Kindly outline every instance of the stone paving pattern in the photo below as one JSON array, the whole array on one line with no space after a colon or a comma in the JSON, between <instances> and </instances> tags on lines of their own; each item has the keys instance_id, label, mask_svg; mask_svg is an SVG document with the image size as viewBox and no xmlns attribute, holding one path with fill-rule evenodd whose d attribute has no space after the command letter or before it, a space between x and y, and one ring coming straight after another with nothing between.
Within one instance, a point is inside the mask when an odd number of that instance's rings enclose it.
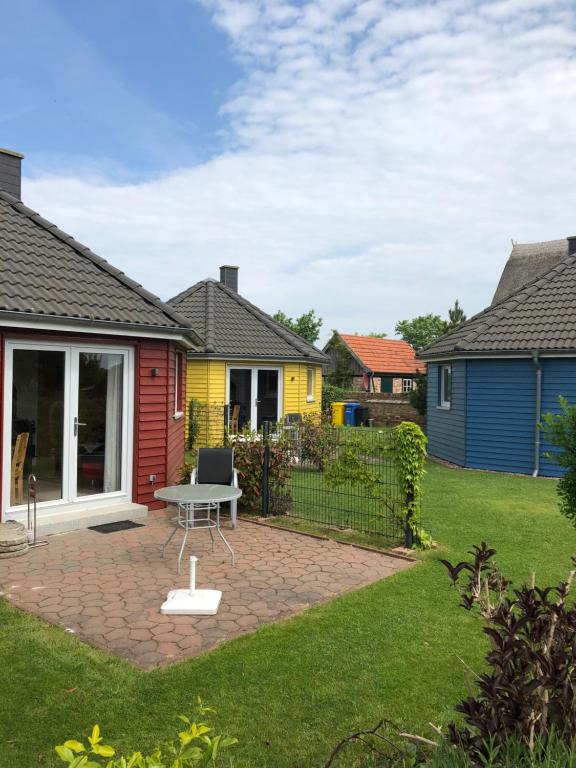
<instances>
[{"instance_id":1,"label":"stone paving pattern","mask_svg":"<svg viewBox=\"0 0 576 768\"><path fill-rule=\"evenodd\" d=\"M177 533L162 559L162 544L171 530L173 514L164 510L150 514L144 527L106 534L85 530L50 537L48 546L33 549L21 557L0 561L0 592L15 605L75 633L82 640L120 656L144 669L190 658L236 636L388 576L412 565L408 562L379 553L241 521L237 529L224 531L236 554L236 567L232 566L222 543L217 540L212 553L208 531L191 531L183 561L183 574L177 576L176 560L182 534ZM169 589L188 586L188 556L198 555L197 586L220 589L224 593L217 616L161 616L160 607Z\"/></svg>"}]
</instances>

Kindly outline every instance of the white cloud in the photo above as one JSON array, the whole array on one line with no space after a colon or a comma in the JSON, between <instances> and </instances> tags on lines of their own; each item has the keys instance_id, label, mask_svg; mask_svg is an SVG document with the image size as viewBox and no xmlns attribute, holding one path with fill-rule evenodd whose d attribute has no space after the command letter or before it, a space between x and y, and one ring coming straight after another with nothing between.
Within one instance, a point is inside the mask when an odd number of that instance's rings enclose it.
<instances>
[{"instance_id":1,"label":"white cloud","mask_svg":"<svg viewBox=\"0 0 576 768\"><path fill-rule=\"evenodd\" d=\"M317 0L305 3L274 0L205 0L214 22L230 36L232 51L246 67L246 75L221 108L229 126L229 151L208 162L141 185L117 186L78 178L49 176L26 182L25 200L165 299L205 276L216 276L219 263L239 263L241 292L266 309L299 313L313 306L325 320L325 327L350 331L393 330L396 320L431 311L444 312L457 296L470 315L489 302L513 238L522 241L550 239L574 233L576 132L576 61L572 55L576 38L574 9L568 0L444 0L405 3L392 0Z\"/></svg>"}]
</instances>

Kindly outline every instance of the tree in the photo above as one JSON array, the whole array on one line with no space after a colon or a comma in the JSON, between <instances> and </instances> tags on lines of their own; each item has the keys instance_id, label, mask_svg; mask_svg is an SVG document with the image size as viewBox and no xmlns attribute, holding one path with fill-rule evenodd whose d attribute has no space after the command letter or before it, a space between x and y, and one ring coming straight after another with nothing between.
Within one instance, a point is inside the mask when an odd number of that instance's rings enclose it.
<instances>
[{"instance_id":1,"label":"tree","mask_svg":"<svg viewBox=\"0 0 576 768\"><path fill-rule=\"evenodd\" d=\"M343 342L336 330L333 330L330 342L330 355L332 362L327 377L328 383L335 387L341 389L351 389L353 382L353 377L350 365L350 352Z\"/></svg>"},{"instance_id":2,"label":"tree","mask_svg":"<svg viewBox=\"0 0 576 768\"><path fill-rule=\"evenodd\" d=\"M456 299L453 308L448 310L449 321L446 324L446 331L451 330L456 327L467 319L465 314L462 308L459 304L458 298Z\"/></svg>"},{"instance_id":3,"label":"tree","mask_svg":"<svg viewBox=\"0 0 576 768\"><path fill-rule=\"evenodd\" d=\"M395 332L399 335L417 351L436 340L446 332L446 323L438 314L429 314L416 317L411 320L403 320L398 322L395 328Z\"/></svg>"},{"instance_id":4,"label":"tree","mask_svg":"<svg viewBox=\"0 0 576 768\"><path fill-rule=\"evenodd\" d=\"M273 319L293 331L312 344L316 342L320 335L320 330L323 323L322 319L316 316L315 311L311 310L294 319L289 317L283 312L279 310L273 315Z\"/></svg>"},{"instance_id":5,"label":"tree","mask_svg":"<svg viewBox=\"0 0 576 768\"><path fill-rule=\"evenodd\" d=\"M386 338L387 336L387 334L383 332L371 332L367 335L370 337L377 338Z\"/></svg>"},{"instance_id":6,"label":"tree","mask_svg":"<svg viewBox=\"0 0 576 768\"><path fill-rule=\"evenodd\" d=\"M409 399L410 403L418 412L423 417L425 417L427 412L427 375L419 372L416 375L414 380L415 386L409 393Z\"/></svg>"}]
</instances>

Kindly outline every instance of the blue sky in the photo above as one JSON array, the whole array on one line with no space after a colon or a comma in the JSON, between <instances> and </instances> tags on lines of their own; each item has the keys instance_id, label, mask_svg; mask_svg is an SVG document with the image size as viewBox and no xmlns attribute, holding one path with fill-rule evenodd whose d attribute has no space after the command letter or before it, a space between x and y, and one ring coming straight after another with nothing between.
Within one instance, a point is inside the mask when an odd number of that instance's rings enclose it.
<instances>
[{"instance_id":1,"label":"blue sky","mask_svg":"<svg viewBox=\"0 0 576 768\"><path fill-rule=\"evenodd\" d=\"M428 312L444 314L457 297L469 316L489 304L513 240L528 243L576 234L576 6L573 0L112 0L23 0L4 5L0 37L0 145L25 152L24 201L163 298L168 298L200 279L217 275L221 263L239 264L241 292L270 313L280 308L292 316L313 308L324 318L325 331L393 333L396 321Z\"/></svg>"},{"instance_id":2,"label":"blue sky","mask_svg":"<svg viewBox=\"0 0 576 768\"><path fill-rule=\"evenodd\" d=\"M4 105L0 113L0 126L3 144L26 153L28 173L87 166L113 179L140 179L205 160L222 149L225 138L218 110L232 84L241 76L241 69L230 55L228 39L213 24L205 8L185 0L129 0L96 2L89 0L23 0L3 6L0 45L5 65L1 79Z\"/></svg>"}]
</instances>

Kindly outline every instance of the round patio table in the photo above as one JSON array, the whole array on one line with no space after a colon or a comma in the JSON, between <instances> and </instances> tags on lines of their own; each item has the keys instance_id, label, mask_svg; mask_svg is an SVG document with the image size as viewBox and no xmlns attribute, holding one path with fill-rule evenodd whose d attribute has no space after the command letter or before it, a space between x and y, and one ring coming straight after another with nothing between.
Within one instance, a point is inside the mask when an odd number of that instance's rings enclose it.
<instances>
[{"instance_id":1,"label":"round patio table","mask_svg":"<svg viewBox=\"0 0 576 768\"><path fill-rule=\"evenodd\" d=\"M163 545L163 557L166 547L180 528L184 530L184 538L181 545L178 558L178 573L180 573L180 566L189 531L196 529L208 529L212 540L212 551L214 551L214 529L218 533L230 553L232 564L236 564L234 553L223 533L220 524L220 504L238 499L242 494L241 489L226 485L208 484L188 484L165 487L154 492L154 498L168 503L177 505L178 511L174 529Z\"/></svg>"}]
</instances>

